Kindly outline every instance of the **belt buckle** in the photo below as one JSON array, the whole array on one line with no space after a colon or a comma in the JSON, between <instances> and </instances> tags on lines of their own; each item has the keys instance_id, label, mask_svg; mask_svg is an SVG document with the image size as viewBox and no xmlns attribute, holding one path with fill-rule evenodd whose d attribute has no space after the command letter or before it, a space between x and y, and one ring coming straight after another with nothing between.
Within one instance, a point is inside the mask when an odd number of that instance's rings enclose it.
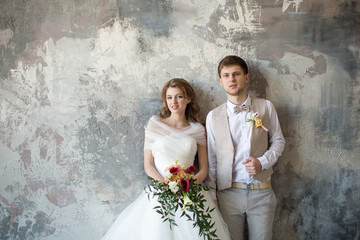
<instances>
[{"instance_id":1,"label":"belt buckle","mask_svg":"<svg viewBox=\"0 0 360 240\"><path fill-rule=\"evenodd\" d=\"M250 184L246 184L246 188L247 190L251 190L251 184L249 183Z\"/></svg>"}]
</instances>

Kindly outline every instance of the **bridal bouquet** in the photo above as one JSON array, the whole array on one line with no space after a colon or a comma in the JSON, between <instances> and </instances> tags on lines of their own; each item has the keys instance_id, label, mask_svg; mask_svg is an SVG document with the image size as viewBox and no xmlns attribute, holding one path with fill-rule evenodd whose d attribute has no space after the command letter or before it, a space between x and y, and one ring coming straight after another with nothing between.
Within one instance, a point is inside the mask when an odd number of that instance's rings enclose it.
<instances>
[{"instance_id":1,"label":"bridal bouquet","mask_svg":"<svg viewBox=\"0 0 360 240\"><path fill-rule=\"evenodd\" d=\"M212 229L215 223L212 222L210 214L215 208L210 209L204 205L205 201L205 197L202 195L201 190L209 191L211 189L203 184L198 184L193 177L198 170L193 166L187 167L179 165L177 160L175 164L169 167L165 171L165 177L164 182L159 182L150 177L148 177L151 182L146 188L149 198L150 195L157 196L160 206L154 207L155 211L162 216L163 222L168 221L170 224L170 228L177 225L175 221L175 213L180 208L182 212L180 217L186 216L189 221L193 221L193 227L199 226L199 235L205 237L209 240L217 239L216 230Z\"/></svg>"}]
</instances>

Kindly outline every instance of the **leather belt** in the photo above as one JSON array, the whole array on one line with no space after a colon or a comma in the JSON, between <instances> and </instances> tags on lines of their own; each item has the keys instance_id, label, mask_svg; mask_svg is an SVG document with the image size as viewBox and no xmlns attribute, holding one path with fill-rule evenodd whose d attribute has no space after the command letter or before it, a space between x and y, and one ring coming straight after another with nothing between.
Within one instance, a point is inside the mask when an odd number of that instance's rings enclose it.
<instances>
[{"instance_id":1,"label":"leather belt","mask_svg":"<svg viewBox=\"0 0 360 240\"><path fill-rule=\"evenodd\" d=\"M264 183L254 184L246 184L235 182L232 183L232 187L237 188L251 190L255 190L260 189L258 190L265 189L266 189L270 187L272 182L268 181Z\"/></svg>"}]
</instances>

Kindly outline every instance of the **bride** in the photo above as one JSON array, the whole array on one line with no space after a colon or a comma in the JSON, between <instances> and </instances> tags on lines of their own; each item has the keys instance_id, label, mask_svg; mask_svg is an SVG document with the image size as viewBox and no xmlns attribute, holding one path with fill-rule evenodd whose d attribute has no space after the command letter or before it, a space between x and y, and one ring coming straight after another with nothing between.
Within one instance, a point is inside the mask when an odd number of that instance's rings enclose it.
<instances>
[{"instance_id":1,"label":"bride","mask_svg":"<svg viewBox=\"0 0 360 240\"><path fill-rule=\"evenodd\" d=\"M160 182L164 182L164 170L171 165L177 160L180 165L190 166L194 164L195 155L198 154L199 166L199 170L194 177L201 184L206 177L208 172L207 151L206 144L205 129L199 117L199 109L198 105L195 101L195 94L193 88L186 80L175 78L166 83L162 91L162 106L160 115L151 117L145 129L144 160L144 168L147 175ZM181 212L180 208L176 213L175 219L177 226L170 228L169 222L163 222L160 214L156 212L153 208L159 204L155 198L148 198L147 192L143 192L135 201L122 212L101 240L202 240L205 238L199 236L199 231L198 227L193 228L193 222L188 221L186 217L180 217ZM208 192L204 191L202 192L206 199L206 205L215 209L211 214L212 220L215 224L216 234L220 240L230 240L230 236L226 225L218 210Z\"/></svg>"}]
</instances>

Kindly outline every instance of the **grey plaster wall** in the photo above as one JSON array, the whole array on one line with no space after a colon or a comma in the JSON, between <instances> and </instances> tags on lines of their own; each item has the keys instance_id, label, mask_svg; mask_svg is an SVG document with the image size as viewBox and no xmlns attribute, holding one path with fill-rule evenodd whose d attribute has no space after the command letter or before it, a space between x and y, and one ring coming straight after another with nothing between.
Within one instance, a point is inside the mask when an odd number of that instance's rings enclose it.
<instances>
[{"instance_id":1,"label":"grey plaster wall","mask_svg":"<svg viewBox=\"0 0 360 240\"><path fill-rule=\"evenodd\" d=\"M100 239L121 211L139 195L147 182L143 169L143 128L148 119L157 112L160 105L159 94L164 83L172 77L183 77L194 85L201 105L203 118L214 107L225 101L225 96L217 81L216 68L219 60L227 54L238 54L250 63L252 80L249 89L251 93L271 100L277 108L287 145L283 155L276 164L273 185L278 200L273 239L359 239L360 198L359 181L360 135L359 131L360 99L359 49L360 45L360 2L353 0L208 0L204 1L184 0L75 0L0 0L0 240L54 239L85 240Z\"/></svg>"}]
</instances>

